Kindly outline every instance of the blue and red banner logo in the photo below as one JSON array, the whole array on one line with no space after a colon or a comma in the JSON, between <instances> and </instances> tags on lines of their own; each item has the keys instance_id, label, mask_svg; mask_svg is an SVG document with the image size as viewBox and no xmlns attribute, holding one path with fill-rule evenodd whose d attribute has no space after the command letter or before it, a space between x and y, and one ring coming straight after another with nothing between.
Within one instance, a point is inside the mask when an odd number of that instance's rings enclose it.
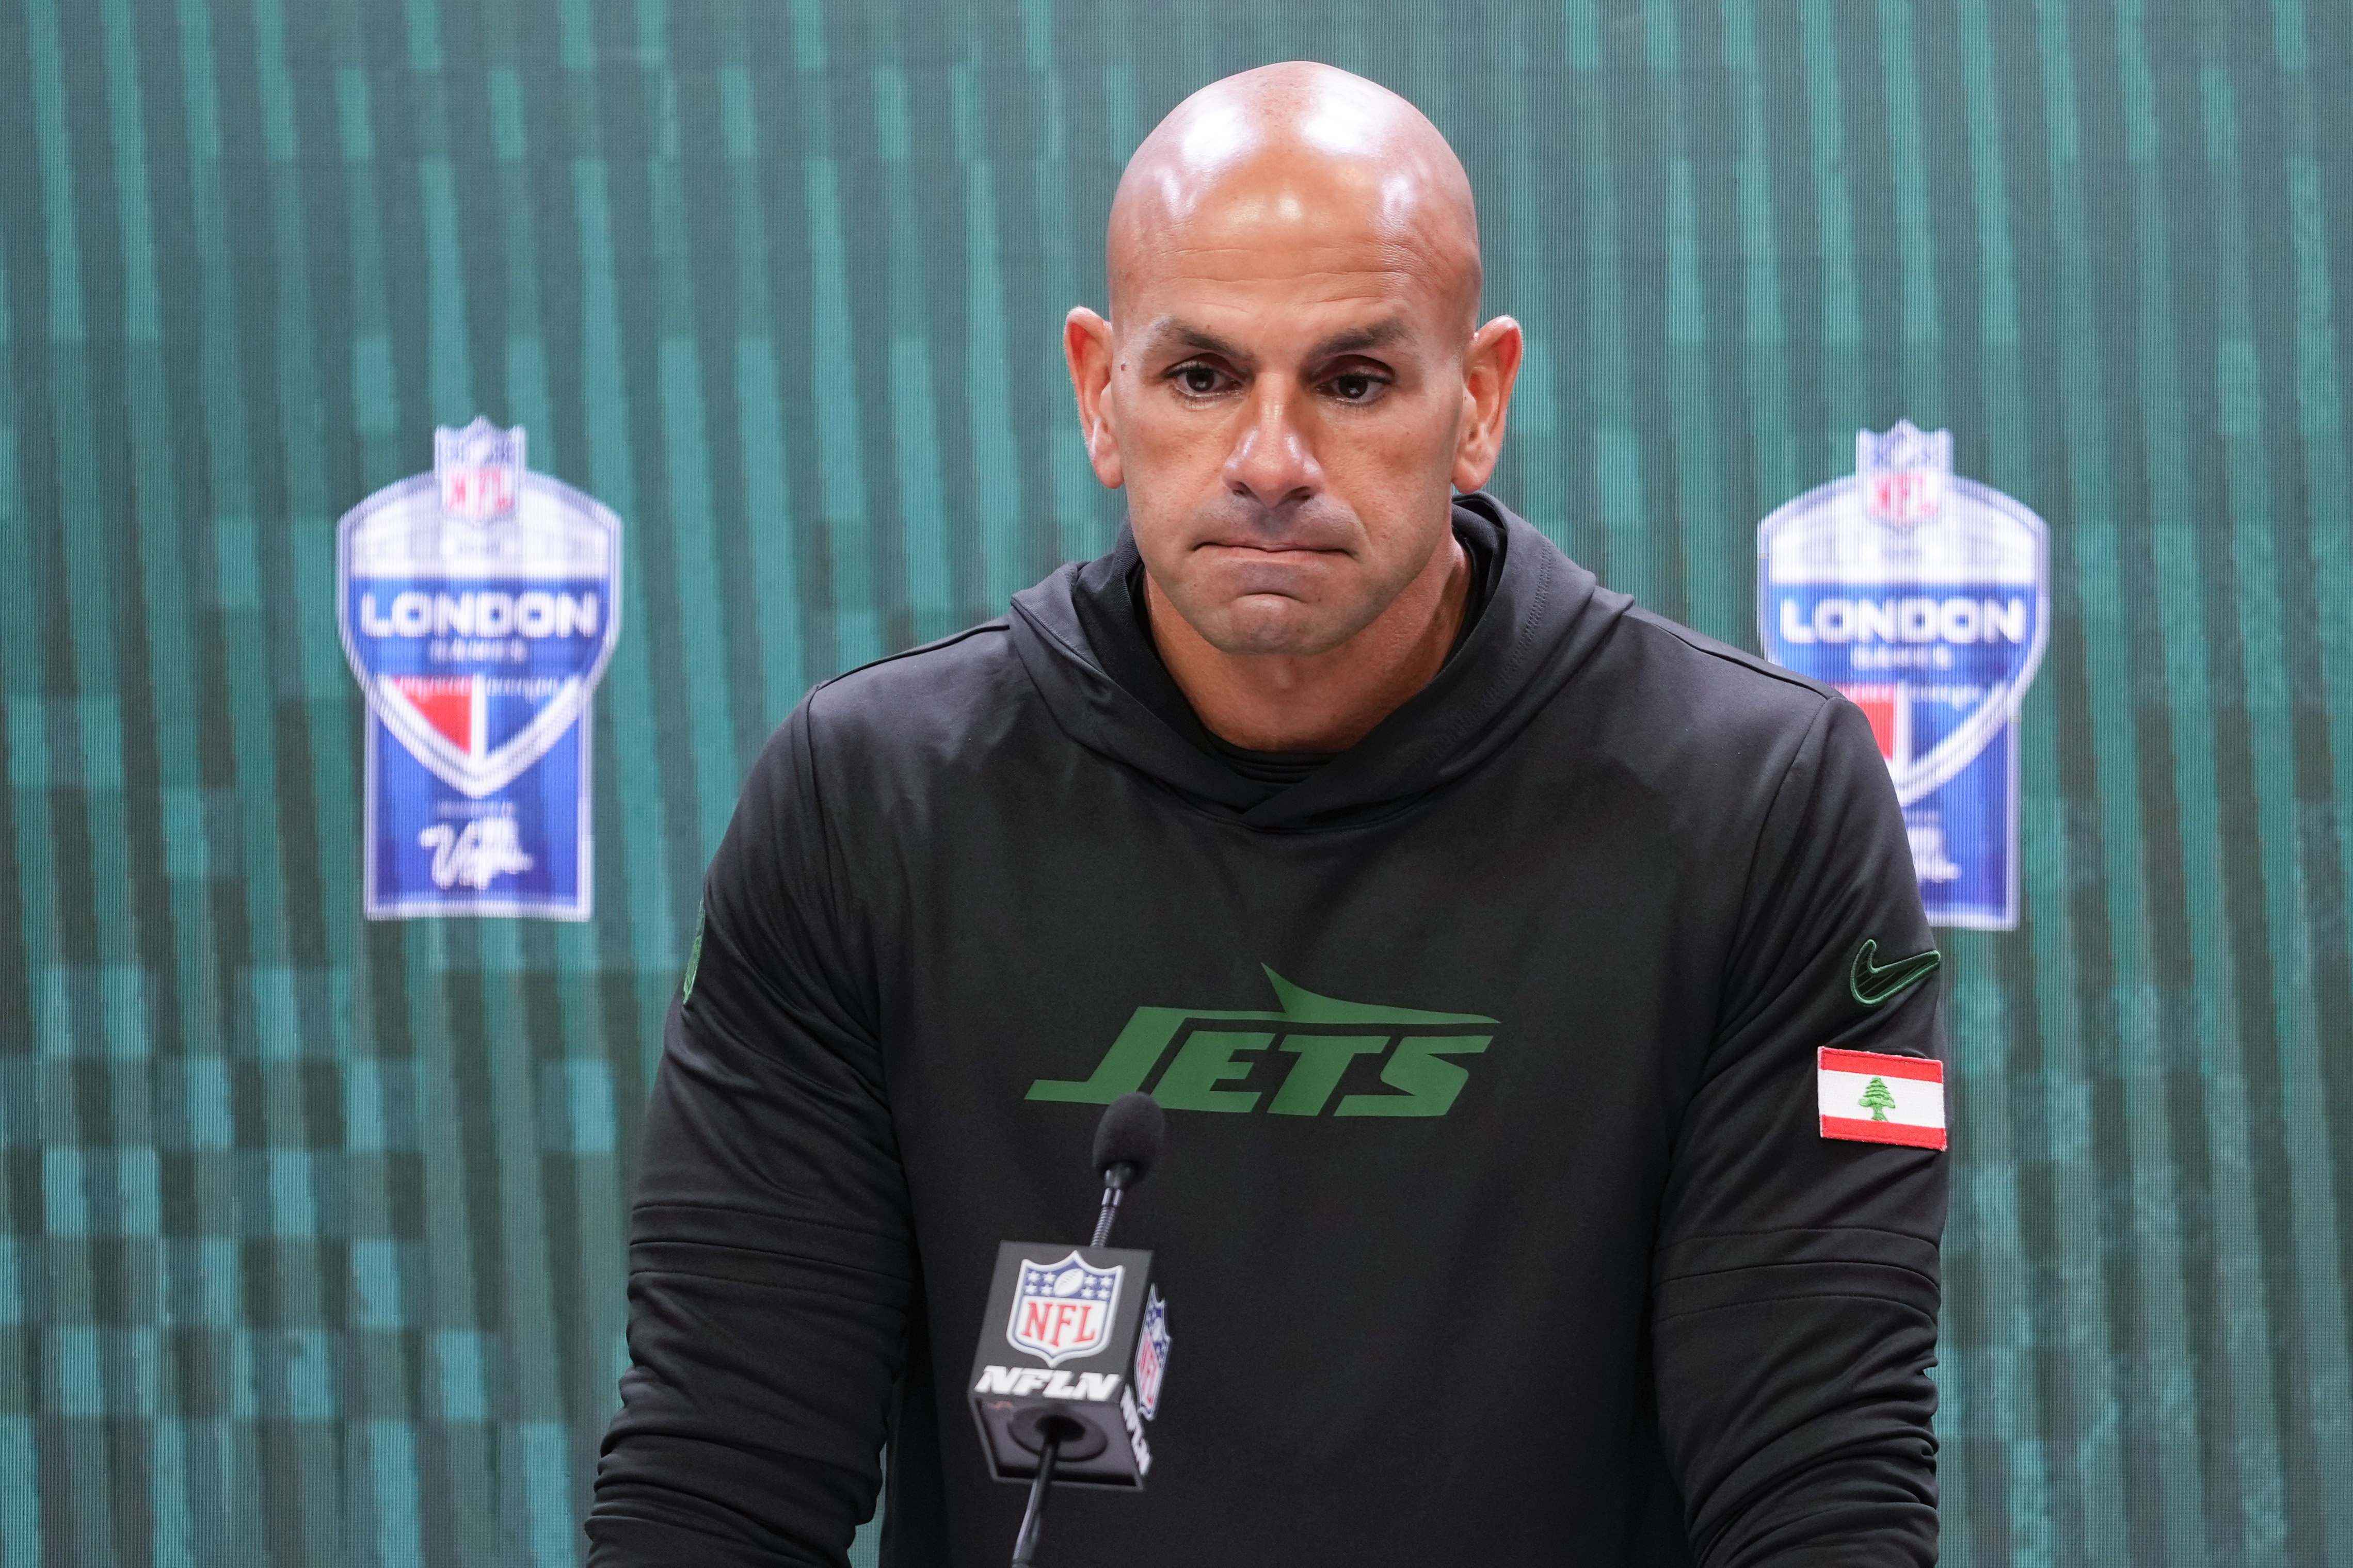
<instances>
[{"instance_id":1,"label":"blue and red banner logo","mask_svg":"<svg viewBox=\"0 0 2353 1568\"><path fill-rule=\"evenodd\" d=\"M570 487L525 468L523 429L501 429L480 418L463 429L436 429L434 469L378 490L343 516L338 533L339 616L346 654L367 700L364 906L369 919L439 915L527 915L585 920L592 911L591 697L617 638L621 524L607 508Z\"/></svg>"},{"instance_id":2,"label":"blue and red banner logo","mask_svg":"<svg viewBox=\"0 0 2353 1568\"><path fill-rule=\"evenodd\" d=\"M1087 1262L1075 1249L1063 1258L1044 1264L1025 1258L1005 1337L1013 1349L1039 1357L1051 1368L1067 1360L1096 1353L1105 1347L1116 1318L1124 1267L1098 1268Z\"/></svg>"},{"instance_id":3,"label":"blue and red banner logo","mask_svg":"<svg viewBox=\"0 0 2353 1568\"><path fill-rule=\"evenodd\" d=\"M1139 1412L1146 1420L1155 1419L1172 1342L1167 1325L1166 1304L1155 1287L1148 1291L1136 1354L1134 1385Z\"/></svg>"},{"instance_id":4,"label":"blue and red banner logo","mask_svg":"<svg viewBox=\"0 0 2353 1568\"><path fill-rule=\"evenodd\" d=\"M2007 930L2017 924L2019 782L2016 719L2048 639L2048 542L2042 520L2009 496L1952 474L1950 432L1922 433L1905 420L1883 434L1858 432L1856 475L1817 488L1772 512L1758 528L1759 612L1763 648L1772 661L1840 689L1868 716L1902 805L1926 912L1934 924Z\"/></svg>"}]
</instances>

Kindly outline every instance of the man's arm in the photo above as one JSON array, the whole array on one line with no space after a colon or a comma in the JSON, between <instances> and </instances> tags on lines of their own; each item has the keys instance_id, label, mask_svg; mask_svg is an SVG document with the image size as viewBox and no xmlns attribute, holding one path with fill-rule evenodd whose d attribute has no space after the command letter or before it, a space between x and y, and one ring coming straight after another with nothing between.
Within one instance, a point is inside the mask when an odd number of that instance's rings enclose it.
<instances>
[{"instance_id":1,"label":"man's arm","mask_svg":"<svg viewBox=\"0 0 2353 1568\"><path fill-rule=\"evenodd\" d=\"M881 1079L872 977L845 916L817 787L806 701L768 744L707 878L697 957L672 1012L647 1117L630 1250L629 1367L621 1383L624 1404L606 1437L587 1528L595 1568L660 1563L838 1565L874 1501L892 1382L901 1362L916 1275L903 1179Z\"/></svg>"},{"instance_id":2,"label":"man's arm","mask_svg":"<svg viewBox=\"0 0 2353 1568\"><path fill-rule=\"evenodd\" d=\"M1662 1441L1683 1493L1693 1551L1705 1568L1754 1568L1757 1564L1934 1563L1936 1552L1933 1363L1939 1300L1938 1247L1946 1209L1947 1157L1939 1152L1822 1138L1817 1105L1817 1051L1823 1047L1909 1056L1942 1055L1934 976L1878 1002L1859 999L1851 977L1858 947L1872 940L1877 965L1931 949L1902 818L1866 721L1849 702L1831 700L1813 724L1779 789L1756 849L1710 1062L1680 1131L1654 1266L1653 1325Z\"/></svg>"}]
</instances>

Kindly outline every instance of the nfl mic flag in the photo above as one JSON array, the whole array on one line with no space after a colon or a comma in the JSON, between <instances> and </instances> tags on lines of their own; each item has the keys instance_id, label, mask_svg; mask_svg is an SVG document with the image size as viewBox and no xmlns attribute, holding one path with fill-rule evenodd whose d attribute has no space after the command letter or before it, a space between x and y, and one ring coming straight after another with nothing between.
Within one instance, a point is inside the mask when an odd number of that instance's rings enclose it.
<instances>
[{"instance_id":1,"label":"nfl mic flag","mask_svg":"<svg viewBox=\"0 0 2353 1568\"><path fill-rule=\"evenodd\" d=\"M1139 1490L1153 1461L1143 1422L1157 1399L1166 1353L1165 1311L1155 1314L1156 1338L1145 1334L1151 1252L1039 1243L1002 1242L967 1390L993 1478L1024 1482L1034 1477L1054 1418L1066 1417L1079 1431L1064 1426L1054 1479L1061 1483Z\"/></svg>"}]
</instances>

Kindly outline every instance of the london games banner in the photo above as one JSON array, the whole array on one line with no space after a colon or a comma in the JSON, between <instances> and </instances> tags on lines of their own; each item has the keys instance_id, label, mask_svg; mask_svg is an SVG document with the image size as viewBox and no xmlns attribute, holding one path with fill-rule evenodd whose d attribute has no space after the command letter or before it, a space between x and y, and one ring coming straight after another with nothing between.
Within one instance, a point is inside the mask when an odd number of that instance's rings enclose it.
<instances>
[{"instance_id":1,"label":"london games banner","mask_svg":"<svg viewBox=\"0 0 2353 1568\"><path fill-rule=\"evenodd\" d=\"M377 490L342 517L338 537L339 617L345 653L366 697L364 907L369 919L447 915L528 915L582 921L592 913L591 697L617 637L620 521L606 506L554 479L526 471L524 433L478 419L463 429L436 428L434 469Z\"/></svg>"},{"instance_id":2,"label":"london games banner","mask_svg":"<svg viewBox=\"0 0 2353 1568\"><path fill-rule=\"evenodd\" d=\"M1950 432L1923 433L1905 420L1885 433L1858 432L1856 474L1810 490L1776 510L1758 527L1759 613L1763 648L1772 661L1840 689L1868 716L1901 802L1927 916L1934 924L2007 930L2017 924L2020 780L2016 719L2048 639L2046 526L2010 496L1952 474Z\"/></svg>"}]
</instances>

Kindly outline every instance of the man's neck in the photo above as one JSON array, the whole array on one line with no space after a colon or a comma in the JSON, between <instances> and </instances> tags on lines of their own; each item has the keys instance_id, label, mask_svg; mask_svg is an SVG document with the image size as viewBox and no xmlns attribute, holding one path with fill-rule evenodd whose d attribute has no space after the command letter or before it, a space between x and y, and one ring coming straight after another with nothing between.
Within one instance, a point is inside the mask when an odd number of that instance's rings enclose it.
<instances>
[{"instance_id":1,"label":"man's neck","mask_svg":"<svg viewBox=\"0 0 2353 1568\"><path fill-rule=\"evenodd\" d=\"M1204 640L1146 574L1145 595L1152 636L1163 662L1205 727L1230 744L1254 751L1333 752L1349 748L1430 682L1445 662L1466 615L1472 569L1465 550L1451 531L1429 564L1375 620L1348 640L1319 655L1229 655Z\"/></svg>"}]
</instances>

